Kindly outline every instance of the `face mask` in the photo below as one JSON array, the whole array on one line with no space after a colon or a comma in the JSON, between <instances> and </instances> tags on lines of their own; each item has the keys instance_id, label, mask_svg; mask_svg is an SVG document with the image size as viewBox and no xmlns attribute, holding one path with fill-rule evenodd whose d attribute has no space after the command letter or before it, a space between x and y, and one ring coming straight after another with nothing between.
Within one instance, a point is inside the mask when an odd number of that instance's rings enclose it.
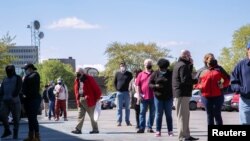
<instances>
[{"instance_id":1,"label":"face mask","mask_svg":"<svg viewBox=\"0 0 250 141\"><path fill-rule=\"evenodd\" d=\"M145 67L149 70L153 69L152 68L152 65L148 65Z\"/></svg>"},{"instance_id":2,"label":"face mask","mask_svg":"<svg viewBox=\"0 0 250 141\"><path fill-rule=\"evenodd\" d=\"M210 60L212 61L208 62L208 65L211 67L215 67L217 64L217 60Z\"/></svg>"},{"instance_id":3,"label":"face mask","mask_svg":"<svg viewBox=\"0 0 250 141\"><path fill-rule=\"evenodd\" d=\"M126 68L124 67L120 67L121 72L125 72L126 70Z\"/></svg>"},{"instance_id":4,"label":"face mask","mask_svg":"<svg viewBox=\"0 0 250 141\"><path fill-rule=\"evenodd\" d=\"M79 73L77 73L76 76L78 78L82 75Z\"/></svg>"},{"instance_id":5,"label":"face mask","mask_svg":"<svg viewBox=\"0 0 250 141\"><path fill-rule=\"evenodd\" d=\"M25 70L25 74L28 75L30 74L30 71L29 70Z\"/></svg>"},{"instance_id":6,"label":"face mask","mask_svg":"<svg viewBox=\"0 0 250 141\"><path fill-rule=\"evenodd\" d=\"M162 75L166 74L166 72L162 71L160 71L161 76Z\"/></svg>"}]
</instances>

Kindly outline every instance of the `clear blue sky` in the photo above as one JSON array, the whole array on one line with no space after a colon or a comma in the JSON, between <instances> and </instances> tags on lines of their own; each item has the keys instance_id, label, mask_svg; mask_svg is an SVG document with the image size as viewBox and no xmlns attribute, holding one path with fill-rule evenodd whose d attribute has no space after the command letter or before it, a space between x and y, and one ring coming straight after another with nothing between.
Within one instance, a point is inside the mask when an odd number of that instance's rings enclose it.
<instances>
[{"instance_id":1,"label":"clear blue sky","mask_svg":"<svg viewBox=\"0 0 250 141\"><path fill-rule=\"evenodd\" d=\"M56 0L7 0L1 1L0 10L0 37L9 32L12 36L16 35L15 42L19 45L30 45L30 30L25 27L35 20L39 20L41 24L40 30L44 32L45 36L41 41L41 59L61 57L59 58L66 58L70 56L76 59L76 65L96 64L105 65L107 59L104 52L108 44L117 41L121 43L154 42L160 46L171 50L170 55L178 57L182 49L189 49L192 54L196 68L201 67L204 54L211 52L218 58L222 48L231 46L232 36L234 32L242 26L250 23L250 1L248 0Z\"/></svg>"}]
</instances>

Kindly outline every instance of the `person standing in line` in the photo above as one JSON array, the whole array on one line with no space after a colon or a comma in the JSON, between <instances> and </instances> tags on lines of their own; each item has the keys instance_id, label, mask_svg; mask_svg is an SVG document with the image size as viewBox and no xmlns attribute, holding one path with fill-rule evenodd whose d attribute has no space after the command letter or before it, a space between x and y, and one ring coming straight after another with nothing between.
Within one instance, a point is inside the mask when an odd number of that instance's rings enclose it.
<instances>
[{"instance_id":1,"label":"person standing in line","mask_svg":"<svg viewBox=\"0 0 250 141\"><path fill-rule=\"evenodd\" d=\"M192 94L193 84L195 84L195 80L192 78L193 62L190 52L187 50L182 50L178 61L175 65L173 70L172 79L172 86L173 94L176 98L175 102L177 117L178 137L179 141L188 140L198 140L198 138L195 138L190 135L190 131L189 126L190 115L189 102Z\"/></svg>"},{"instance_id":2,"label":"person standing in line","mask_svg":"<svg viewBox=\"0 0 250 141\"><path fill-rule=\"evenodd\" d=\"M129 85L129 84L132 79L133 78L132 73L127 70L126 65L123 61L121 64L120 62L120 71L119 71L115 74L114 83L115 88L117 92L117 126L121 126L122 120L122 114L123 104L125 104L125 119L127 126L132 126L132 124L130 122L130 97L128 89Z\"/></svg>"},{"instance_id":3,"label":"person standing in line","mask_svg":"<svg viewBox=\"0 0 250 141\"><path fill-rule=\"evenodd\" d=\"M54 119L56 119L55 110L55 98L54 91L55 85L53 81L51 81L49 87L48 88L48 92L49 106L49 111L48 118L50 121L53 114Z\"/></svg>"},{"instance_id":4,"label":"person standing in line","mask_svg":"<svg viewBox=\"0 0 250 141\"><path fill-rule=\"evenodd\" d=\"M48 115L49 104L48 93L48 89L49 85L46 84L44 87L42 99L43 99L43 103L45 115L46 118Z\"/></svg>"},{"instance_id":5,"label":"person standing in line","mask_svg":"<svg viewBox=\"0 0 250 141\"><path fill-rule=\"evenodd\" d=\"M250 41L247 45L247 57L237 63L231 75L231 87L233 91L240 94L239 105L239 110L240 124L245 125L250 125L250 74L249 76L250 72Z\"/></svg>"},{"instance_id":6,"label":"person standing in line","mask_svg":"<svg viewBox=\"0 0 250 141\"><path fill-rule=\"evenodd\" d=\"M131 104L135 111L136 123L136 129L139 129L139 123L140 107L139 95L140 94L136 93L136 84L135 86L136 79L138 75L142 70L141 69L137 69L135 70L134 71L134 78L130 81L129 85L129 89L131 100Z\"/></svg>"},{"instance_id":7,"label":"person standing in line","mask_svg":"<svg viewBox=\"0 0 250 141\"><path fill-rule=\"evenodd\" d=\"M5 69L7 76L7 77L3 79L0 90L0 103L1 119L3 123L4 128L4 132L1 137L2 138L8 137L11 133L9 125L8 118L8 117L11 112L13 119L13 126L14 124L13 133L13 139L17 139L18 137L19 123L21 111L21 108L20 93L22 85L22 80L20 76L16 74L14 65L7 65Z\"/></svg>"},{"instance_id":8,"label":"person standing in line","mask_svg":"<svg viewBox=\"0 0 250 141\"><path fill-rule=\"evenodd\" d=\"M222 67L217 64L217 61L212 53L209 53L204 56L204 62L205 66L198 71L197 74L196 78L199 82L193 87L200 90L202 94L201 99L201 100L205 107L207 114L207 121L208 125L215 125L214 121L215 119L216 125L223 125L223 119L222 121L221 111L224 101L224 95L221 93L222 89L229 86L230 78L230 77L227 73Z\"/></svg>"},{"instance_id":9,"label":"person standing in line","mask_svg":"<svg viewBox=\"0 0 250 141\"><path fill-rule=\"evenodd\" d=\"M99 87L96 82L92 76L86 74L82 68L78 68L78 69L76 72L76 78L74 82L74 88L75 96L77 104L78 110L78 123L74 131L73 129L72 133L77 134L82 134L82 132L81 132L85 117L86 112L87 112L90 118L91 123L92 127L92 131L88 132L91 134L98 134L99 132L98 125L96 121L94 119L94 112L96 104L100 99L101 95L101 91Z\"/></svg>"},{"instance_id":10,"label":"person standing in line","mask_svg":"<svg viewBox=\"0 0 250 141\"><path fill-rule=\"evenodd\" d=\"M165 111L166 120L167 122L168 134L169 136L173 136L173 128L172 109L173 103L172 84L172 72L169 70L168 69L170 63L169 62L167 59L162 58L158 60L157 64L159 69L152 74L150 78L149 85L151 89L152 87L154 94L154 100L156 111L156 131L157 131L155 135L156 137L160 137L161 136L162 122L162 118Z\"/></svg>"},{"instance_id":11,"label":"person standing in line","mask_svg":"<svg viewBox=\"0 0 250 141\"><path fill-rule=\"evenodd\" d=\"M150 76L153 72L152 66L153 62L151 59L146 59L144 62L144 64L145 70L138 74L136 81L136 90L139 95L140 105L140 126L138 131L137 129L137 133L144 133L144 131L146 127L146 113L148 110L149 108L149 117L147 123L147 132L151 133L155 133L154 132L152 128L154 121L155 115L155 111L154 98L153 91L149 86L149 82Z\"/></svg>"},{"instance_id":12,"label":"person standing in line","mask_svg":"<svg viewBox=\"0 0 250 141\"><path fill-rule=\"evenodd\" d=\"M35 140L40 141L39 124L38 120L37 119L38 112L41 104L41 100L42 98L39 92L40 88L40 76L38 72L36 70L38 69L32 64L30 63L21 68L25 70L25 76L23 82L22 89L22 93L24 97L23 101L24 103L24 107L28 118L28 122L29 130L28 137L23 141L31 141Z\"/></svg>"},{"instance_id":13,"label":"person standing in line","mask_svg":"<svg viewBox=\"0 0 250 141\"><path fill-rule=\"evenodd\" d=\"M58 78L57 80L57 84L54 89L55 99L55 121L58 121L60 116L60 112L63 112L64 116L64 121L68 121L67 116L66 106L66 102L68 98L68 90L65 84L63 84L63 82L62 78Z\"/></svg>"}]
</instances>

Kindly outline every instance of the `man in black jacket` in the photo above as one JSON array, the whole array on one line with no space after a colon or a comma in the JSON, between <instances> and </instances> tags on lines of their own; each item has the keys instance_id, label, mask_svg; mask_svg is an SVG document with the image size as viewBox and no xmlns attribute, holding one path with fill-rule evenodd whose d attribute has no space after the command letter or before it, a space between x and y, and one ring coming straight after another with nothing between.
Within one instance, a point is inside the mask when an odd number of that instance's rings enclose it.
<instances>
[{"instance_id":1,"label":"man in black jacket","mask_svg":"<svg viewBox=\"0 0 250 141\"><path fill-rule=\"evenodd\" d=\"M28 118L29 132L28 137L23 141L28 141L35 140L40 141L39 126L39 124L37 118L38 112L41 102L41 96L39 92L40 86L40 76L38 72L36 70L38 69L32 64L27 64L21 68L25 70L25 76L23 81L22 92L24 96L24 107Z\"/></svg>"},{"instance_id":2,"label":"man in black jacket","mask_svg":"<svg viewBox=\"0 0 250 141\"><path fill-rule=\"evenodd\" d=\"M198 138L195 138L191 136L190 137L189 122L190 113L189 108L189 103L192 93L192 92L194 81L193 77L192 79L193 60L192 60L190 52L187 50L181 50L181 55L178 61L175 65L173 71L172 79L172 83L173 93L176 99L175 103L177 115L177 117L178 137L179 141L188 140L198 140Z\"/></svg>"},{"instance_id":3,"label":"man in black jacket","mask_svg":"<svg viewBox=\"0 0 250 141\"><path fill-rule=\"evenodd\" d=\"M126 69L126 65L123 61L121 64L120 62L120 71L118 71L115 75L114 84L115 88L117 91L117 126L121 126L122 119L122 115L123 101L125 104L125 119L127 126L131 126L130 119L129 120L130 112L130 105L129 107L130 101L130 96L128 90L129 84L133 77L131 72L127 71Z\"/></svg>"}]
</instances>

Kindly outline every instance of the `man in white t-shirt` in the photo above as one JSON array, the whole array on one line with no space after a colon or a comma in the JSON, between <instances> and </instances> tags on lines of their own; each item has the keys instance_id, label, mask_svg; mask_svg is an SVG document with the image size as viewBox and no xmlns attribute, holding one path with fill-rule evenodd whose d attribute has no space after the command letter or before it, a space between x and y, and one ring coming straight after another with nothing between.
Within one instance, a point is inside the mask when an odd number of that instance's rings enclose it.
<instances>
[{"instance_id":1,"label":"man in white t-shirt","mask_svg":"<svg viewBox=\"0 0 250 141\"><path fill-rule=\"evenodd\" d=\"M62 111L64 115L64 121L67 121L67 116L66 103L68 102L66 102L68 98L68 90L66 85L64 84L62 79L60 78L57 79L57 84L54 89L55 99L56 97L55 104L55 120L57 121L59 120L60 112Z\"/></svg>"}]
</instances>

